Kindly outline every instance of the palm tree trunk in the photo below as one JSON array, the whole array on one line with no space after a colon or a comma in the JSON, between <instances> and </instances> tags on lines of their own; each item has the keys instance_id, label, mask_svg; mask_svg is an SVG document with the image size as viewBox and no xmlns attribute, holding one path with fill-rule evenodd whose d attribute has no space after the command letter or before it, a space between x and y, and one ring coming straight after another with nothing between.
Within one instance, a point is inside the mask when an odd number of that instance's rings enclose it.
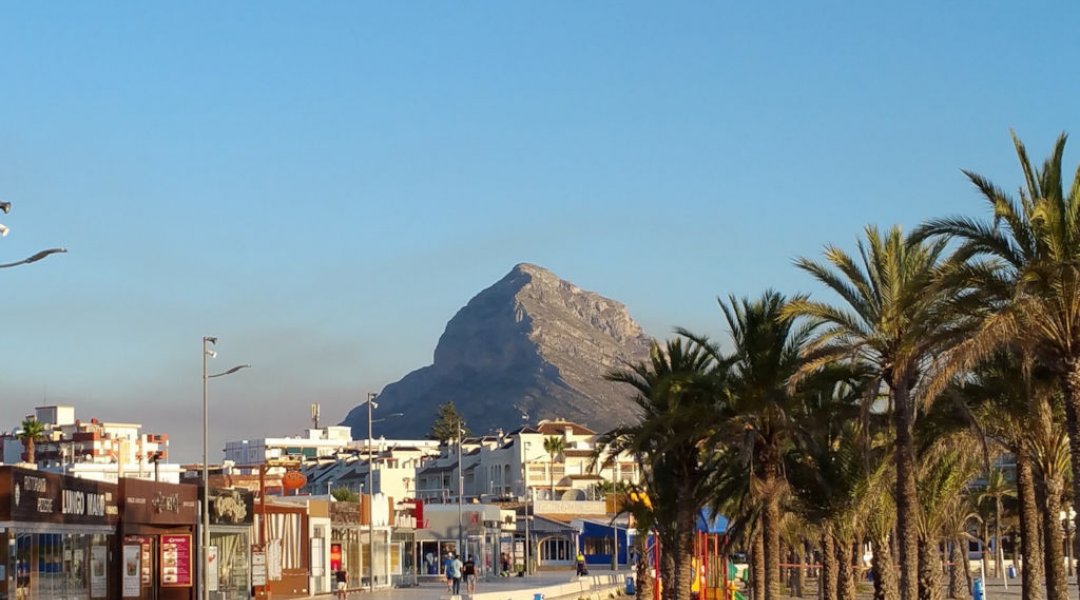
<instances>
[{"instance_id":1,"label":"palm tree trunk","mask_svg":"<svg viewBox=\"0 0 1080 600\"><path fill-rule=\"evenodd\" d=\"M780 518L779 500L775 489L778 478L775 465L768 465L764 467L763 487L765 491L762 520L764 560L765 564L764 581L764 600L779 600L781 596L780 583L780 545L779 532Z\"/></svg>"},{"instance_id":2,"label":"palm tree trunk","mask_svg":"<svg viewBox=\"0 0 1080 600\"><path fill-rule=\"evenodd\" d=\"M855 584L854 565L852 561L851 545L838 538L835 542L835 551L837 563L837 596L838 600L855 600L856 592Z\"/></svg>"},{"instance_id":3,"label":"palm tree trunk","mask_svg":"<svg viewBox=\"0 0 1080 600\"><path fill-rule=\"evenodd\" d=\"M662 544L661 559L661 600L671 600L674 596L677 581L676 572L676 559L674 553L665 549L670 547L674 547L675 544Z\"/></svg>"},{"instance_id":4,"label":"palm tree trunk","mask_svg":"<svg viewBox=\"0 0 1080 600\"><path fill-rule=\"evenodd\" d=\"M918 586L919 600L941 600L941 566L938 546L935 540L920 537L918 545L918 559L919 569Z\"/></svg>"},{"instance_id":5,"label":"palm tree trunk","mask_svg":"<svg viewBox=\"0 0 1080 600\"><path fill-rule=\"evenodd\" d=\"M796 566L793 569L793 579L794 597L803 598L803 592L805 584L805 567L802 566L805 560L804 546L801 540L793 546L793 562Z\"/></svg>"},{"instance_id":6,"label":"palm tree trunk","mask_svg":"<svg viewBox=\"0 0 1080 600\"><path fill-rule=\"evenodd\" d=\"M755 528L752 539L751 560L751 573L752 595L753 600L764 600L765 592L765 567L764 536L760 526Z\"/></svg>"},{"instance_id":7,"label":"palm tree trunk","mask_svg":"<svg viewBox=\"0 0 1080 600\"><path fill-rule=\"evenodd\" d=\"M1075 357L1067 363L1069 370L1064 391L1066 422L1071 460L1072 482L1072 495L1075 503L1080 502L1080 361L1080 357ZM1080 511L1077 511L1074 524L1074 531L1080 531ZM1058 512L1044 514L1048 520L1053 520L1056 527Z\"/></svg>"},{"instance_id":8,"label":"palm tree trunk","mask_svg":"<svg viewBox=\"0 0 1080 600\"><path fill-rule=\"evenodd\" d=\"M654 597L654 589L650 566L646 549L646 545L647 535L638 535L635 539L637 562L635 566L636 570L636 600L660 600Z\"/></svg>"},{"instance_id":9,"label":"palm tree trunk","mask_svg":"<svg viewBox=\"0 0 1080 600\"><path fill-rule=\"evenodd\" d=\"M1063 484L1059 477L1052 476L1048 477L1043 476L1041 486L1044 518L1043 519L1044 562L1046 573L1046 584L1047 600L1068 600L1067 584L1063 559L1063 547L1061 537L1059 519L1055 517L1060 514L1060 501Z\"/></svg>"},{"instance_id":10,"label":"palm tree trunk","mask_svg":"<svg viewBox=\"0 0 1080 600\"><path fill-rule=\"evenodd\" d=\"M821 555L822 559L821 574L819 580L819 584L821 587L821 596L822 600L838 600L837 595L838 576L833 536L830 528L826 526L822 534L821 545Z\"/></svg>"},{"instance_id":11,"label":"palm tree trunk","mask_svg":"<svg viewBox=\"0 0 1080 600\"><path fill-rule=\"evenodd\" d=\"M918 508L916 485L916 471L913 433L914 417L913 407L909 395L909 383L904 375L898 375L896 384L892 391L894 402L893 422L896 434L895 449L895 459L897 474L895 497L897 516L897 530L900 571L899 600L916 600L919 596L918 574L919 566L919 542L916 529L916 520Z\"/></svg>"},{"instance_id":12,"label":"palm tree trunk","mask_svg":"<svg viewBox=\"0 0 1080 600\"><path fill-rule=\"evenodd\" d=\"M683 493L679 500L678 521L676 531L676 542L672 548L674 556L675 566L674 579L671 583L673 590L673 600L690 600L692 579L696 575L693 571L693 558L694 536L696 530L695 519L697 508L693 506L689 493Z\"/></svg>"},{"instance_id":13,"label":"palm tree trunk","mask_svg":"<svg viewBox=\"0 0 1080 600\"><path fill-rule=\"evenodd\" d=\"M1043 585L1044 569L1042 547L1040 542L1038 504L1036 500L1034 476L1030 457L1020 447L1014 447L1013 451L1016 458L1017 480L1017 494L1020 507L1021 551L1023 557L1022 590L1022 600L1043 600L1044 589Z\"/></svg>"},{"instance_id":14,"label":"palm tree trunk","mask_svg":"<svg viewBox=\"0 0 1080 600\"><path fill-rule=\"evenodd\" d=\"M873 600L897 600L897 575L893 563L892 554L887 534L873 538L871 542L873 554L871 565L871 570L873 578Z\"/></svg>"},{"instance_id":15,"label":"palm tree trunk","mask_svg":"<svg viewBox=\"0 0 1080 600\"><path fill-rule=\"evenodd\" d=\"M963 547L964 543L960 538L956 538L950 541L950 556L949 561L952 565L949 571L949 598L954 599L966 599L968 595L967 581L964 573L967 569L968 561Z\"/></svg>"}]
</instances>

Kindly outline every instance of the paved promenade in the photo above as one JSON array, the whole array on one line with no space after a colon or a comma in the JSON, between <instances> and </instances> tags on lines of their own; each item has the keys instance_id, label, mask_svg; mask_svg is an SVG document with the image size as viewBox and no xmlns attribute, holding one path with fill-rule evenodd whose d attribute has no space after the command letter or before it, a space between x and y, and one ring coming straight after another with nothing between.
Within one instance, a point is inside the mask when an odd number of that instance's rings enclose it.
<instances>
[{"instance_id":1,"label":"paved promenade","mask_svg":"<svg viewBox=\"0 0 1080 600\"><path fill-rule=\"evenodd\" d=\"M561 597L588 597L588 593L584 591L574 591L563 595L555 590L569 591L564 587L572 583L594 591L621 585L629 571L624 569L618 571L592 569L584 582L576 576L572 570L542 571L526 577L507 577L478 582L475 596L471 598L463 592L461 600L507 600L532 599L535 593L544 593L546 600ZM436 600L449 598L446 583L440 582L421 582L418 587L378 589L373 592L364 590L350 591L347 597L351 600ZM320 594L312 597L322 600L332 600L335 594Z\"/></svg>"}]
</instances>

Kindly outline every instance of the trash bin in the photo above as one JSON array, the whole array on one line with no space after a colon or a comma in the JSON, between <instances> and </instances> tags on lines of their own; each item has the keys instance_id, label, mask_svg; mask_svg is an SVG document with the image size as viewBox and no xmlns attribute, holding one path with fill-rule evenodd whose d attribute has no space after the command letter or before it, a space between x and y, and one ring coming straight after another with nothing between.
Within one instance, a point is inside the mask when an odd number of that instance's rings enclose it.
<instances>
[{"instance_id":1,"label":"trash bin","mask_svg":"<svg viewBox=\"0 0 1080 600\"><path fill-rule=\"evenodd\" d=\"M1009 565L1007 569L1007 574L1009 579L1015 579L1017 576L1017 570L1015 565Z\"/></svg>"},{"instance_id":2,"label":"trash bin","mask_svg":"<svg viewBox=\"0 0 1080 600\"><path fill-rule=\"evenodd\" d=\"M535 593L534 595L534 599L532 600L544 600L544 595L541 593Z\"/></svg>"},{"instance_id":3,"label":"trash bin","mask_svg":"<svg viewBox=\"0 0 1080 600\"><path fill-rule=\"evenodd\" d=\"M973 581L973 600L984 600L984 589L982 580L979 578L975 578Z\"/></svg>"},{"instance_id":4,"label":"trash bin","mask_svg":"<svg viewBox=\"0 0 1080 600\"><path fill-rule=\"evenodd\" d=\"M628 576L625 579L625 595L632 596L636 594L634 577Z\"/></svg>"}]
</instances>

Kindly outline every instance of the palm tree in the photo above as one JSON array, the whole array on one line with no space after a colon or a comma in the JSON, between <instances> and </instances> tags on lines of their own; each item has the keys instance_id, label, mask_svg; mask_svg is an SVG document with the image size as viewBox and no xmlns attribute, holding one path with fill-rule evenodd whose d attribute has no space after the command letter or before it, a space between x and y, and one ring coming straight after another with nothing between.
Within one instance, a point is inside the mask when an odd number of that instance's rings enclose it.
<instances>
[{"instance_id":1,"label":"palm tree","mask_svg":"<svg viewBox=\"0 0 1080 600\"><path fill-rule=\"evenodd\" d=\"M993 293L999 300L998 310L986 318L976 335L959 349L950 365L954 371L965 371L1003 346L1019 347L1060 378L1070 445L1073 497L1080 497L1080 167L1067 191L1064 187L1062 163L1067 136L1061 133L1041 168L1034 167L1022 142L1012 133L1013 143L1025 179L1017 200L983 176L965 171L993 212L993 221L987 222L960 216L929 221L915 233L920 238L957 239L960 243L956 255L970 275L968 284Z\"/></svg>"},{"instance_id":2,"label":"palm tree","mask_svg":"<svg viewBox=\"0 0 1080 600\"><path fill-rule=\"evenodd\" d=\"M551 500L555 500L555 488L554 469L556 457L563 452L565 445L565 441L562 437L552 436L544 439L543 446L545 451L550 457L550 466L549 471Z\"/></svg>"},{"instance_id":3,"label":"palm tree","mask_svg":"<svg viewBox=\"0 0 1080 600\"><path fill-rule=\"evenodd\" d=\"M913 433L918 408L913 396L924 379L932 359L956 343L968 321L951 316L956 312L952 298L936 285L945 252L945 242L922 243L906 238L898 226L883 233L873 226L868 226L865 241L858 242L859 262L835 246L826 247L826 265L805 258L797 260L797 265L842 298L841 306L797 298L784 311L789 316L807 317L817 328L815 339L806 346L800 377L830 363L854 360L872 369L878 385L872 386L867 399L876 399L879 385L887 387L894 434L896 478L895 488L901 600L915 600L918 593L917 579L918 561L916 462Z\"/></svg>"},{"instance_id":4,"label":"palm tree","mask_svg":"<svg viewBox=\"0 0 1080 600\"><path fill-rule=\"evenodd\" d=\"M43 423L42 423L32 416L28 416L21 423L19 432L16 436L24 446L23 460L28 463L36 464L36 455L35 444L44 437L45 428Z\"/></svg>"},{"instance_id":5,"label":"palm tree","mask_svg":"<svg viewBox=\"0 0 1080 600\"><path fill-rule=\"evenodd\" d=\"M730 296L727 301L719 301L730 336L732 351L725 355L705 338L680 328L678 332L700 346L710 349L717 363L725 365L724 375L727 379L724 396L726 421L718 430L718 440L732 440L741 447L741 454L750 468L751 487L761 500L761 529L764 559L764 600L777 600L780 596L780 541L781 501L785 487L783 472L784 456L791 443L792 417L798 399L794 389L789 389L787 383L801 365L800 353L810 331L781 316L788 300L780 293L769 289L755 300Z\"/></svg>"},{"instance_id":6,"label":"palm tree","mask_svg":"<svg viewBox=\"0 0 1080 600\"><path fill-rule=\"evenodd\" d=\"M625 452L635 457L652 498L656 529L672 567L673 577L664 584L665 597L671 600L689 600L691 593L693 541L698 510L705 504L707 490L703 484L713 470L703 444L715 427L716 386L721 379L716 372L718 366L709 351L695 344L676 339L663 346L653 345L649 360L608 374L608 380L629 385L634 391L632 398L639 415L638 423L619 427L599 437L596 454L612 456Z\"/></svg>"}]
</instances>

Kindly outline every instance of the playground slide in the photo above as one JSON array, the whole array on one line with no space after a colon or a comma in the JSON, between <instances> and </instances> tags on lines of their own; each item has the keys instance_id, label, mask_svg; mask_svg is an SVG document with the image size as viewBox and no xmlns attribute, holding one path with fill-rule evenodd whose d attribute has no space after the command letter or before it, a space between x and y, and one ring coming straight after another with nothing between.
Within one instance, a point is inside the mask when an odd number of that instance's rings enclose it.
<instances>
[{"instance_id":1,"label":"playground slide","mask_svg":"<svg viewBox=\"0 0 1080 600\"><path fill-rule=\"evenodd\" d=\"M740 592L736 590L734 591L733 592L733 600L747 600L745 596Z\"/></svg>"}]
</instances>

